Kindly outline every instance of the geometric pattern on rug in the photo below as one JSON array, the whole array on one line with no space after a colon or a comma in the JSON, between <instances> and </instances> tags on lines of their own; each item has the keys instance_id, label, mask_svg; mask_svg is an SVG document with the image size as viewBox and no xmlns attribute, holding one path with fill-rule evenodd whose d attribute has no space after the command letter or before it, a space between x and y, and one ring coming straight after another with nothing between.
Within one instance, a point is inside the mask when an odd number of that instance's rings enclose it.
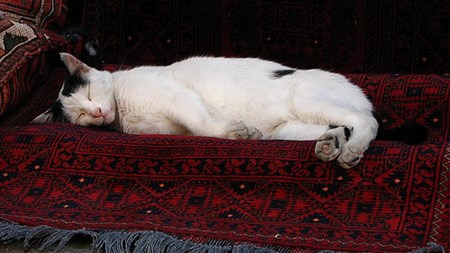
<instances>
[{"instance_id":1,"label":"geometric pattern on rug","mask_svg":"<svg viewBox=\"0 0 450 253\"><path fill-rule=\"evenodd\" d=\"M32 226L46 225L62 229L87 229L91 230L120 229L129 231L152 230L196 238L247 241L260 245L270 244L285 247L314 248L317 243L326 248L337 250L408 251L425 246L432 232L439 241L444 228L440 228L439 217L432 218L436 210L445 211L445 206L436 204L442 182L449 184L441 176L450 174L440 166L449 155L445 145L432 143L415 146L408 146L394 142L374 142L359 166L348 170L342 169L334 162L327 163L319 162L314 155L314 142L278 141L242 141L208 138L155 135L130 136L115 132L65 125L36 125L0 129L0 141L4 144L0 149L0 218Z\"/></svg>"}]
</instances>

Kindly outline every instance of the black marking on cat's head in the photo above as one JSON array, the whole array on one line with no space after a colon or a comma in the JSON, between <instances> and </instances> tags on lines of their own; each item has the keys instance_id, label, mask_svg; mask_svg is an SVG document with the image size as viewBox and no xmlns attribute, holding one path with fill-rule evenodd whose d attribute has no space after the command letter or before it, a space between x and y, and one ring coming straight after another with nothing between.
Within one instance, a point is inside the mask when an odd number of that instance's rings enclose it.
<instances>
[{"instance_id":1,"label":"black marking on cat's head","mask_svg":"<svg viewBox=\"0 0 450 253\"><path fill-rule=\"evenodd\" d=\"M36 117L32 122L35 123L47 123L62 122L67 121L65 115L62 103L61 104L60 100L56 100L47 111Z\"/></svg>"},{"instance_id":2,"label":"black marking on cat's head","mask_svg":"<svg viewBox=\"0 0 450 253\"><path fill-rule=\"evenodd\" d=\"M63 109L63 106L60 100L56 100L49 109L48 112L48 113L52 113L53 115L52 117L54 122L63 122L65 117Z\"/></svg>"},{"instance_id":3,"label":"black marking on cat's head","mask_svg":"<svg viewBox=\"0 0 450 253\"><path fill-rule=\"evenodd\" d=\"M78 74L69 74L65 81L64 86L62 90L62 95L69 97L67 96L69 96L78 90L78 89L83 87L87 85L88 83L88 81L82 76Z\"/></svg>"},{"instance_id":4,"label":"black marking on cat's head","mask_svg":"<svg viewBox=\"0 0 450 253\"><path fill-rule=\"evenodd\" d=\"M63 96L69 96L75 92L80 88L88 84L87 75L91 70L92 68L88 66L82 62L72 55L67 53L60 53L60 57L68 74L68 76L65 81L64 86L61 92Z\"/></svg>"},{"instance_id":5,"label":"black marking on cat's head","mask_svg":"<svg viewBox=\"0 0 450 253\"><path fill-rule=\"evenodd\" d=\"M276 78L281 78L287 75L289 75L293 74L296 70L292 69L282 69L284 70L279 70L273 71L273 77Z\"/></svg>"}]
</instances>

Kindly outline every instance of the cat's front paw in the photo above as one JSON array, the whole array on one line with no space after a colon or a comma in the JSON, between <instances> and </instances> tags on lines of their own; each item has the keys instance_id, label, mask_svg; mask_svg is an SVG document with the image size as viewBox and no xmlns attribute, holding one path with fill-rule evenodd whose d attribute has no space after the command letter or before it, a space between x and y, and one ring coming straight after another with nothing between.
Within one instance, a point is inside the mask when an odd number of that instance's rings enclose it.
<instances>
[{"instance_id":1,"label":"cat's front paw","mask_svg":"<svg viewBox=\"0 0 450 253\"><path fill-rule=\"evenodd\" d=\"M350 134L350 130L345 127L337 127L327 131L327 132L320 137L316 143L315 148L315 153L317 157L321 160L327 162L336 159L341 153L341 149L345 143L346 144Z\"/></svg>"},{"instance_id":2,"label":"cat's front paw","mask_svg":"<svg viewBox=\"0 0 450 253\"><path fill-rule=\"evenodd\" d=\"M248 139L249 135L247 126L241 121L237 122L234 122L230 124L226 133L226 137L230 139Z\"/></svg>"},{"instance_id":3,"label":"cat's front paw","mask_svg":"<svg viewBox=\"0 0 450 253\"><path fill-rule=\"evenodd\" d=\"M347 169L351 168L357 165L363 157L363 149L353 145L348 145L351 143L347 143L349 144L343 146L341 153L341 154L338 159L338 161L341 167Z\"/></svg>"},{"instance_id":4,"label":"cat's front paw","mask_svg":"<svg viewBox=\"0 0 450 253\"><path fill-rule=\"evenodd\" d=\"M263 136L262 132L258 129L254 127L248 127L247 130L248 135L248 139L255 140L261 139Z\"/></svg>"}]
</instances>

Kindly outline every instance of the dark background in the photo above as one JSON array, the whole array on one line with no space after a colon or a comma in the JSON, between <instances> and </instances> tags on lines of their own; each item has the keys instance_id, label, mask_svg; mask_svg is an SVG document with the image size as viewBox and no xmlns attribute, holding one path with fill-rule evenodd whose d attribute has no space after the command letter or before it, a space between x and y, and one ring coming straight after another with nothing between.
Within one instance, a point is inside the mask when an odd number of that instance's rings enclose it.
<instances>
[{"instance_id":1,"label":"dark background","mask_svg":"<svg viewBox=\"0 0 450 253\"><path fill-rule=\"evenodd\" d=\"M107 63L126 64L165 64L195 55L232 56L251 56L274 60L297 68L320 68L346 73L450 73L450 1L446 0L369 0L365 1L351 0L328 1L322 0L280 0L276 1L254 0L122 0L115 1L105 0L89 0L75 1L71 0L69 6L69 26L81 25L93 37L97 38L104 49L104 59Z\"/></svg>"}]
</instances>

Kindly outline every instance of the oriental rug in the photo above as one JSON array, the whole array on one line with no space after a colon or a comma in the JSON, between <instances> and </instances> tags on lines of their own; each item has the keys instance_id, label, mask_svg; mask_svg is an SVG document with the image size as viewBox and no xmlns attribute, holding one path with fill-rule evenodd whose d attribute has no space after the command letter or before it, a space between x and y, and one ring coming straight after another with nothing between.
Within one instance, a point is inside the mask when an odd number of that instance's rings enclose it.
<instances>
[{"instance_id":1,"label":"oriental rug","mask_svg":"<svg viewBox=\"0 0 450 253\"><path fill-rule=\"evenodd\" d=\"M335 162L321 163L314 156L314 142L278 141L244 141L180 136L148 135L131 136L99 129L89 129L68 124L56 125L32 125L0 128L0 218L2 222L0 237L4 240L15 238L29 242L37 238L41 246L62 245L75 233L93 236L95 246L110 252L130 252L135 249L158 249L162 252L316 252L322 249L337 251L397 252L442 252L449 247L449 208L450 146L445 142L409 146L396 142L375 141L360 165L353 169L341 169Z\"/></svg>"}]
</instances>

